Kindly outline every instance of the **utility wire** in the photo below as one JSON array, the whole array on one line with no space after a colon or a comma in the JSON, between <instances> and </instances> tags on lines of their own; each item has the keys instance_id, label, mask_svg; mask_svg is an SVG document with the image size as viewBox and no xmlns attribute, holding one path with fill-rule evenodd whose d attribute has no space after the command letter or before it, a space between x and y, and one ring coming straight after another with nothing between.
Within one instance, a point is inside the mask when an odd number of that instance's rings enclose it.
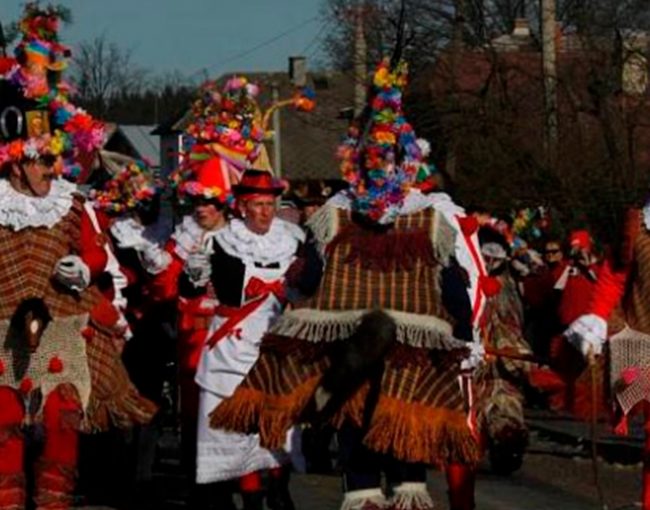
<instances>
[{"instance_id":1,"label":"utility wire","mask_svg":"<svg viewBox=\"0 0 650 510\"><path fill-rule=\"evenodd\" d=\"M248 49L219 61L211 66L211 70L215 70L227 63L243 58L283 38L292 33L297 31L319 19L319 16L314 16L303 21L269 39L262 42ZM203 68L191 75L192 76L205 73L207 68Z\"/></svg>"},{"instance_id":2,"label":"utility wire","mask_svg":"<svg viewBox=\"0 0 650 510\"><path fill-rule=\"evenodd\" d=\"M310 43L303 49L302 54L303 55L307 56L309 51L313 48L318 49L317 44L324 34L325 30L328 28L331 23L331 20L327 20L327 21L323 23L318 31Z\"/></svg>"}]
</instances>

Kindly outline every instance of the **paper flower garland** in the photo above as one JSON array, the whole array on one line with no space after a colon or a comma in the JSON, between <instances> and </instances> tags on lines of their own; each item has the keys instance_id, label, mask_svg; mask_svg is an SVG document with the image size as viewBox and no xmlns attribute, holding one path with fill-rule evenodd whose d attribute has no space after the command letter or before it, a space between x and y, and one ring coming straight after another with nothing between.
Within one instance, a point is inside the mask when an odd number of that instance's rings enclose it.
<instances>
[{"instance_id":1,"label":"paper flower garland","mask_svg":"<svg viewBox=\"0 0 650 510\"><path fill-rule=\"evenodd\" d=\"M376 69L370 93L368 126L353 124L348 131L347 137L339 147L338 156L341 161L341 173L350 186L354 210L377 222L384 223L391 223L397 215L409 188L415 185L418 178L431 173L412 127L405 118L402 107L402 92L407 82L407 65L402 61L394 69L390 69L389 60L385 58Z\"/></svg>"},{"instance_id":2,"label":"paper flower garland","mask_svg":"<svg viewBox=\"0 0 650 510\"><path fill-rule=\"evenodd\" d=\"M70 55L69 49L58 41L58 25L66 12L60 8L50 7L42 9L35 3L28 3L19 26L22 39L14 50L15 58L2 58L0 64L0 79L5 80L21 90L26 99L34 100L38 108L49 113L52 132L46 129L42 134L30 137L26 140L15 140L0 147L0 165L11 161L16 162L26 159L37 159L43 156L53 156L60 160L54 165L60 172L73 177L80 169L75 163L76 155L80 152L90 152L100 148L104 144L105 132L103 124L69 102L68 97L71 87L61 79L60 73L66 66L66 60Z\"/></svg>"},{"instance_id":3,"label":"paper flower garland","mask_svg":"<svg viewBox=\"0 0 650 510\"><path fill-rule=\"evenodd\" d=\"M111 215L120 215L137 209L146 208L161 191L160 183L153 176L149 167L145 162L138 160L127 165L111 179L107 181L101 190L92 190L90 195L97 208Z\"/></svg>"}]
</instances>

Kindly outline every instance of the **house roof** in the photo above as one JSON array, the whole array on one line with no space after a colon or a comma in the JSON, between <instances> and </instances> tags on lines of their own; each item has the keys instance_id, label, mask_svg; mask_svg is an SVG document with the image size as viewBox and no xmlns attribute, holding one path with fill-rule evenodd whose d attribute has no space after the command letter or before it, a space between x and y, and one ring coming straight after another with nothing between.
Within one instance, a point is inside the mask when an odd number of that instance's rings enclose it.
<instances>
[{"instance_id":1,"label":"house roof","mask_svg":"<svg viewBox=\"0 0 650 510\"><path fill-rule=\"evenodd\" d=\"M155 126L147 125L119 125L117 128L131 145L139 157L143 158L150 162L155 169L160 166L160 137L151 134Z\"/></svg>"},{"instance_id":2,"label":"house roof","mask_svg":"<svg viewBox=\"0 0 650 510\"><path fill-rule=\"evenodd\" d=\"M328 179L340 177L338 162L335 157L336 149L347 128L347 121L340 117L340 111L353 105L354 84L351 76L340 72L312 72L307 74L307 83L316 92L316 107L311 113L298 112L290 108L284 108L280 110L282 165L279 173L286 179ZM234 75L244 76L250 81L258 84L261 90L258 102L264 111L272 102L272 94L274 83L278 88L280 100L291 97L294 89L286 72L262 72L254 73L242 72L223 75L216 80L222 85ZM159 134L170 134L182 132L190 120L189 110L181 116L156 128L152 133ZM273 160L273 141L265 142L270 156Z\"/></svg>"}]
</instances>

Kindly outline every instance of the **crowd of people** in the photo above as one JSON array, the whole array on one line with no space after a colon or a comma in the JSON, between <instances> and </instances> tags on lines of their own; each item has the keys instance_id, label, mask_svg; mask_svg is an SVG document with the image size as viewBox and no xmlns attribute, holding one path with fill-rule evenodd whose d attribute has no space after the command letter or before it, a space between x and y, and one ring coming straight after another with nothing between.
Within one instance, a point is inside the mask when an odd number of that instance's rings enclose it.
<instances>
[{"instance_id":1,"label":"crowd of people","mask_svg":"<svg viewBox=\"0 0 650 510\"><path fill-rule=\"evenodd\" d=\"M644 398L643 343L646 333L647 211L631 210L619 254L598 256L588 230L575 230L564 240L551 235L545 210L521 210L510 218L495 218L483 209L463 209L441 190L426 141L418 138L405 116L401 101L408 74L405 62L381 61L368 88L368 106L351 124L338 152L342 182L289 185L274 178L264 147L265 134L256 85L241 77L202 86L192 107L179 169L163 182L143 161L131 161L116 172L79 164L102 147L104 125L69 102L70 88L61 77L69 51L58 39L59 10L28 3L14 57L0 57L0 331L4 340L0 348L0 510L22 510L32 501L39 510L71 508L81 438L114 428L137 428L145 443L160 416L167 361L173 360L178 393L182 467L193 485L187 504L192 509L235 508L233 495L239 492L245 510L291 510L290 471L305 469L302 438L328 445L335 433L343 482L343 510L427 510L435 507L426 485L427 468L435 465L445 473L451 510L474 509L474 470L487 450L495 470L506 473L520 467L528 439L523 410L526 395L546 396L551 407L578 414L598 412L585 396L584 368L602 352L611 316L619 316L616 345L640 353L613 375L637 393L619 392L618 429L623 432L627 415ZM313 96L302 90L291 103L306 112L313 107ZM143 448L137 465L152 461Z\"/></svg>"}]
</instances>

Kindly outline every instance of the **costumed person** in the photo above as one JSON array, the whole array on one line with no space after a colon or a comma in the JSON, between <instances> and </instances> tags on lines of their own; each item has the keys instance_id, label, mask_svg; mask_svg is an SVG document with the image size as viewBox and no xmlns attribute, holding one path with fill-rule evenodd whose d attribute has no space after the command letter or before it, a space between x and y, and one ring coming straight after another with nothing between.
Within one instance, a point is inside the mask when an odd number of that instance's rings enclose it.
<instances>
[{"instance_id":1,"label":"costumed person","mask_svg":"<svg viewBox=\"0 0 650 510\"><path fill-rule=\"evenodd\" d=\"M523 411L524 396L521 387L526 383L528 376L528 364L516 358L517 354L530 353L530 348L523 336L523 308L516 281L510 269L510 259L511 247L506 236L491 226L484 226L478 231L481 249L487 272L499 282L499 291L486 299L481 328L488 354L487 361L477 369L475 376L480 405L477 414L478 423L483 435L492 468L496 473L507 474L519 469L529 439Z\"/></svg>"},{"instance_id":2,"label":"costumed person","mask_svg":"<svg viewBox=\"0 0 650 510\"><path fill-rule=\"evenodd\" d=\"M490 287L477 242L478 223L442 193L423 194L413 186L425 162L413 130L402 113L402 91L406 84L407 71L404 62L392 68L386 60L376 70L364 116L353 123L339 151L343 176L350 188L334 196L307 222L325 260L323 279L316 296L296 302L272 326L262 344L260 358L230 398L225 399L211 414L212 427L251 433L259 431L262 445L273 449L283 445L289 428L303 421L333 423L339 431L340 460L344 475L344 510L391 508L419 510L434 508L425 483L427 465L441 465L446 471L452 510L473 509L473 466L479 459L479 447L470 425L472 385L459 366L470 371L483 357L479 338L475 334L484 302L484 287ZM381 472L385 470L392 488L390 501L381 488Z\"/></svg>"},{"instance_id":3,"label":"costumed person","mask_svg":"<svg viewBox=\"0 0 650 510\"><path fill-rule=\"evenodd\" d=\"M53 7L42 9L30 2L19 25L22 37L15 50L16 58L0 57L0 262L0 336L4 339L0 351L0 509L16 510L28 507L27 498L25 454L26 434L36 428L33 439L42 438L42 448L34 466L34 502L37 509L64 509L72 507L80 430L101 431L113 425L124 427L149 421L156 406L139 396L129 379L112 340L124 334L118 323L118 313L93 284L107 266L102 237L96 234L77 188L59 177L80 154L96 150L104 139L103 125L67 101L68 86L59 77L69 50L59 43L57 33L61 12Z\"/></svg>"},{"instance_id":4,"label":"costumed person","mask_svg":"<svg viewBox=\"0 0 650 510\"><path fill-rule=\"evenodd\" d=\"M602 267L587 307L565 332L565 336L580 354L583 361L581 368L589 364L589 370L598 373L599 367L604 361L601 355L606 349L606 366L611 387L606 389L597 386L603 382L597 375L591 377L597 385L591 388L596 395L608 392L616 409L615 432L624 435L628 433L628 420L630 415L643 412L645 439L642 479L643 489L641 508L650 510L650 397L648 393L650 358L647 351L650 344L650 277L650 201L641 207L633 207L621 212L619 221L610 221L602 239L612 242L610 252ZM627 202L633 204L639 192L637 188L625 190ZM612 232L619 223L620 233ZM615 239L606 238L607 231Z\"/></svg>"},{"instance_id":5,"label":"costumed person","mask_svg":"<svg viewBox=\"0 0 650 510\"><path fill-rule=\"evenodd\" d=\"M265 121L271 109L263 116L256 101L260 87L241 76L235 76L225 82L222 92L214 81L202 86L192 108L192 118L186 130L187 144L182 154L182 164L172 178L176 186L181 208L188 206L193 209L193 214L185 215L173 235L166 249L172 257L172 263L154 281L154 295L161 300L178 300L179 319L178 324L179 339L178 348L181 413L182 462L191 478L196 478L196 438L199 390L194 380L201 350L205 342L208 328L214 314L213 290L209 284L207 295L195 295L179 292L179 276L185 272L202 271L193 264L205 262L199 257L195 259L191 256L202 251L203 247L210 244L214 235L226 222L226 214L232 205L231 186L239 181L244 170L252 166L259 169L270 169L267 152L262 142L265 136ZM200 502L209 499L219 499L223 502L230 497L228 484L220 483L208 484L202 483L195 488L194 495ZM274 104L272 110L289 104L300 111L309 111L314 105L313 98L308 89L302 88L291 99Z\"/></svg>"},{"instance_id":6,"label":"costumed person","mask_svg":"<svg viewBox=\"0 0 650 510\"><path fill-rule=\"evenodd\" d=\"M282 469L291 459L290 455L296 433L287 434L280 448L273 451L261 448L258 434L245 434L210 428L209 414L223 399L231 396L257 359L262 336L281 313L288 297L313 291L319 282L320 260L312 244L305 244L305 234L298 226L275 217L276 199L284 189L269 172L251 169L244 172L241 182L232 187L242 219L233 219L203 245L203 250L189 258L184 277L200 296L210 282L218 301L196 373L196 381L200 388L198 427L197 482L203 484L239 479L245 510L262 510L264 497L260 470L271 469L267 505L273 509L293 509L288 487L288 469Z\"/></svg>"},{"instance_id":7,"label":"costumed person","mask_svg":"<svg viewBox=\"0 0 650 510\"><path fill-rule=\"evenodd\" d=\"M166 251L171 258L169 265L153 279L151 290L154 300L178 304L178 338L177 353L180 394L181 436L181 462L190 480L196 477L196 452L199 387L194 381L199 358L214 312L214 291L210 287L205 295L195 295L179 292L180 277L184 270L195 271L193 254L201 252L204 245L209 244L218 230L226 225L227 215L233 204L231 185L239 181L243 170L253 164L268 167L268 158L263 144L264 132L260 125L261 115L256 100L259 88L242 77L234 77L227 81L221 92L215 82L208 82L202 86L191 110L192 117L185 131L187 143L182 153L182 164L172 176L179 211L185 212L166 246ZM196 507L209 498L224 500L230 497L230 490L222 485L215 484L207 489L205 485L194 487L192 497Z\"/></svg>"},{"instance_id":8,"label":"costumed person","mask_svg":"<svg viewBox=\"0 0 650 510\"><path fill-rule=\"evenodd\" d=\"M593 251L594 242L588 230L581 229L571 232L568 239L569 251L569 258L554 284L553 289L558 293L557 306L553 316L546 318L556 328L550 342L548 354L549 367L535 367L530 372L530 380L534 387L545 395L551 408L558 411L567 412L581 418L589 418L595 412L600 416L606 416L608 412L604 398L598 400L597 408L593 409L591 374L587 371L578 354L563 338L562 333L577 319L587 313L596 291L601 267ZM603 363L600 362L597 376L602 379Z\"/></svg>"},{"instance_id":9,"label":"costumed person","mask_svg":"<svg viewBox=\"0 0 650 510\"><path fill-rule=\"evenodd\" d=\"M168 267L172 257L164 250L169 234L169 227L160 214L162 186L154 177L152 171L144 161L134 160L119 168L112 176L96 189L90 190L90 198L96 211L97 223L104 226L107 234L110 260L103 279L97 284L120 311L128 328L128 341L124 347L123 360L133 382L143 395L160 406L164 404L163 386L168 373L167 365L175 359L173 335L175 308L174 303L154 301L149 288L153 279ZM131 484L151 481L157 440L160 433L160 420L156 419L143 427L136 428L131 436L130 446L127 453L128 468L121 470Z\"/></svg>"}]
</instances>

